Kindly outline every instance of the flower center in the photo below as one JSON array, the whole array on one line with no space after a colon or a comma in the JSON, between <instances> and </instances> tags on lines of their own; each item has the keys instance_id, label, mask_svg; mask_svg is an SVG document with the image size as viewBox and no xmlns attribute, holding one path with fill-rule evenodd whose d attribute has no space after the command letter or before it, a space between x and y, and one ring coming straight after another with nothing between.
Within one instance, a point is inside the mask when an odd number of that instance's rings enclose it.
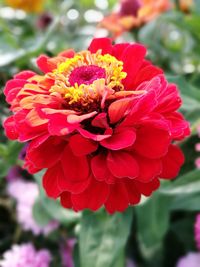
<instances>
[{"instance_id":1,"label":"flower center","mask_svg":"<svg viewBox=\"0 0 200 267\"><path fill-rule=\"evenodd\" d=\"M51 95L54 95L65 100L65 104L69 109L72 108L78 110L80 110L96 106L101 106L101 108L105 106L105 101L115 99L115 93L119 92L124 91L122 80L126 78L127 73L123 71L123 62L116 59L116 58L109 54L102 55L100 50L95 53L92 53L88 51L83 51L78 53L72 58L67 59L65 62L60 63L53 73L50 74L55 81L55 84L51 87L50 91Z\"/></svg>"},{"instance_id":2,"label":"flower center","mask_svg":"<svg viewBox=\"0 0 200 267\"><path fill-rule=\"evenodd\" d=\"M81 66L74 69L71 73L69 77L69 81L72 86L76 85L74 84L76 83L79 85L83 84L87 85L92 84L95 80L99 79L106 78L106 74L105 69L95 65L90 65L86 66Z\"/></svg>"}]
</instances>

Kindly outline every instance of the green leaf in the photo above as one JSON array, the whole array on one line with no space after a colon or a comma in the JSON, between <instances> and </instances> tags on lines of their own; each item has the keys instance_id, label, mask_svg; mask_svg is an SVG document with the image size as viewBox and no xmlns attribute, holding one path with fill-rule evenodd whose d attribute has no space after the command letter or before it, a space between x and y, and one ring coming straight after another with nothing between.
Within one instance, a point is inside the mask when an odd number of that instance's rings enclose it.
<instances>
[{"instance_id":1,"label":"green leaf","mask_svg":"<svg viewBox=\"0 0 200 267\"><path fill-rule=\"evenodd\" d=\"M124 248L126 244L130 231L132 220L132 216L133 212L132 209L128 209L123 213L117 213L113 215L108 215L103 209L96 213L89 211L84 211L83 216L81 220L81 228L79 240L80 252L80 266L83 267L125 267L124 256Z\"/></svg>"},{"instance_id":2,"label":"green leaf","mask_svg":"<svg viewBox=\"0 0 200 267\"><path fill-rule=\"evenodd\" d=\"M60 202L53 199L48 198L46 195L42 186L42 178L43 172L40 172L34 176L39 186L40 192L40 200L43 207L45 211L51 218L56 220L60 222L62 224L66 226L68 226L74 224L78 222L81 216L81 212L77 213L71 210L63 208L60 203Z\"/></svg>"},{"instance_id":3,"label":"green leaf","mask_svg":"<svg viewBox=\"0 0 200 267\"><path fill-rule=\"evenodd\" d=\"M171 205L171 210L175 210L192 211L200 211L200 195L199 193L195 193L193 194L185 195L185 194L175 197Z\"/></svg>"},{"instance_id":4,"label":"green leaf","mask_svg":"<svg viewBox=\"0 0 200 267\"><path fill-rule=\"evenodd\" d=\"M37 223L41 226L45 226L49 223L52 218L51 217L44 208L40 200L41 199L37 199L35 203L34 204L32 212L34 218Z\"/></svg>"},{"instance_id":5,"label":"green leaf","mask_svg":"<svg viewBox=\"0 0 200 267\"><path fill-rule=\"evenodd\" d=\"M4 178L7 174L10 167L4 160L0 158L0 178Z\"/></svg>"},{"instance_id":6,"label":"green leaf","mask_svg":"<svg viewBox=\"0 0 200 267\"><path fill-rule=\"evenodd\" d=\"M151 258L158 250L162 249L162 241L167 231L169 223L169 217L170 213L169 209L171 200L171 198L162 195L157 192L151 196L151 198L142 205L136 207L137 221L137 229L139 244L144 257L147 258Z\"/></svg>"},{"instance_id":7,"label":"green leaf","mask_svg":"<svg viewBox=\"0 0 200 267\"><path fill-rule=\"evenodd\" d=\"M174 181L165 181L159 191L160 193L168 195L176 195L189 194L197 192L200 192L200 170L197 169L189 172L183 175L178 177L179 178Z\"/></svg>"}]
</instances>

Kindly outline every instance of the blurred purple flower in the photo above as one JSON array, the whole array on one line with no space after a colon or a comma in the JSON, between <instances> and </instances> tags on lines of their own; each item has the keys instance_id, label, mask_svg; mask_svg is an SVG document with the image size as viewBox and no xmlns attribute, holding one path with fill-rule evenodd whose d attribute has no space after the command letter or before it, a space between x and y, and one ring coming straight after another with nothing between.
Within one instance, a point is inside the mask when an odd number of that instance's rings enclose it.
<instances>
[{"instance_id":1,"label":"blurred purple flower","mask_svg":"<svg viewBox=\"0 0 200 267\"><path fill-rule=\"evenodd\" d=\"M69 239L63 244L62 244L60 249L62 261L62 266L65 267L74 267L73 257L73 253L74 247L76 243L76 239L72 238L70 239Z\"/></svg>"},{"instance_id":2,"label":"blurred purple flower","mask_svg":"<svg viewBox=\"0 0 200 267\"><path fill-rule=\"evenodd\" d=\"M27 243L27 244L16 245L16 244L12 246L11 250L7 251L3 254L3 258L0 262L0 267L49 267L51 260L51 256L48 250L44 249L37 251L36 251L34 247L31 243Z\"/></svg>"},{"instance_id":3,"label":"blurred purple flower","mask_svg":"<svg viewBox=\"0 0 200 267\"><path fill-rule=\"evenodd\" d=\"M21 179L21 169L22 171L21 167L17 166L14 166L10 168L6 177L7 181L9 182L19 179Z\"/></svg>"},{"instance_id":4,"label":"blurred purple flower","mask_svg":"<svg viewBox=\"0 0 200 267\"><path fill-rule=\"evenodd\" d=\"M200 214L198 214L196 218L195 227L195 238L197 246L197 247L200 251Z\"/></svg>"},{"instance_id":5,"label":"blurred purple flower","mask_svg":"<svg viewBox=\"0 0 200 267\"><path fill-rule=\"evenodd\" d=\"M33 207L36 200L39 195L39 191L38 187L36 183L32 182L23 181L22 179L18 180L12 181L8 184L8 194L16 200L17 202L16 211L17 209L17 217L18 221L24 230L26 231L30 230L31 231L36 235L42 234L47 235L58 227L58 222L54 220L50 221L47 225L43 226L38 225L36 221L34 219L32 213Z\"/></svg>"},{"instance_id":6,"label":"blurred purple flower","mask_svg":"<svg viewBox=\"0 0 200 267\"><path fill-rule=\"evenodd\" d=\"M9 182L12 181L13 181L22 177L22 173L21 175L23 169L19 166L17 165L15 166L14 166L10 168L6 177L6 178ZM19 154L18 158L23 161L25 157L26 153L27 145L26 143L23 148L21 150Z\"/></svg>"},{"instance_id":7,"label":"blurred purple flower","mask_svg":"<svg viewBox=\"0 0 200 267\"><path fill-rule=\"evenodd\" d=\"M195 253L191 252L189 253L185 256L181 258L180 259L177 264L176 267L199 267L200 265L200 253Z\"/></svg>"},{"instance_id":8,"label":"blurred purple flower","mask_svg":"<svg viewBox=\"0 0 200 267\"><path fill-rule=\"evenodd\" d=\"M136 267L135 263L131 260L129 259L127 259L126 267Z\"/></svg>"}]
</instances>

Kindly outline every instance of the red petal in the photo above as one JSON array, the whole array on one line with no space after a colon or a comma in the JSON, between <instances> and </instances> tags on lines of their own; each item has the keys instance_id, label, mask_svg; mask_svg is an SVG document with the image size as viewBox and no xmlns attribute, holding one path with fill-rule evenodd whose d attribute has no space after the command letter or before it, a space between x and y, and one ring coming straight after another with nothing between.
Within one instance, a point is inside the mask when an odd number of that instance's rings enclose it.
<instances>
[{"instance_id":1,"label":"red petal","mask_svg":"<svg viewBox=\"0 0 200 267\"><path fill-rule=\"evenodd\" d=\"M122 151L118 151L116 152L109 152L107 159L107 165L110 171L115 177L119 178L123 178L127 177L130 178L134 178L138 176L139 172L139 167L136 161L133 157L133 156L126 152Z\"/></svg>"},{"instance_id":2,"label":"red petal","mask_svg":"<svg viewBox=\"0 0 200 267\"><path fill-rule=\"evenodd\" d=\"M9 80L6 84L4 91L5 96L6 95L8 94L10 90L17 88L21 88L20 89L28 82L26 80L22 79L11 79L13 80Z\"/></svg>"},{"instance_id":3,"label":"red petal","mask_svg":"<svg viewBox=\"0 0 200 267\"><path fill-rule=\"evenodd\" d=\"M106 210L111 214L112 214L117 211L122 212L128 207L129 202L128 198L128 194L125 186L124 183L121 183L119 182L115 184L110 186L110 193L105 205Z\"/></svg>"},{"instance_id":4,"label":"red petal","mask_svg":"<svg viewBox=\"0 0 200 267\"><path fill-rule=\"evenodd\" d=\"M67 178L70 183L80 182L88 178L89 174L89 165L86 156L76 157L73 153L69 146L68 145L65 149L61 159L63 168L65 174L66 180Z\"/></svg>"},{"instance_id":5,"label":"red petal","mask_svg":"<svg viewBox=\"0 0 200 267\"><path fill-rule=\"evenodd\" d=\"M89 139L87 139L83 137L79 134L75 134L77 135L73 135L70 139L69 144L75 156L83 156L89 154L97 150L98 145L97 143Z\"/></svg>"},{"instance_id":6,"label":"red petal","mask_svg":"<svg viewBox=\"0 0 200 267\"><path fill-rule=\"evenodd\" d=\"M27 150L27 158L38 168L49 168L56 164L60 159L64 150L66 143L66 142L61 139L52 137L51 137L44 142L38 147L34 149L33 150L32 144L30 144Z\"/></svg>"},{"instance_id":7,"label":"red petal","mask_svg":"<svg viewBox=\"0 0 200 267\"><path fill-rule=\"evenodd\" d=\"M109 116L110 120L110 123L114 123L113 124L119 121L127 115L130 111L132 107L133 99L134 98L130 98L126 97L128 98L121 99L114 102L109 106L108 111Z\"/></svg>"},{"instance_id":8,"label":"red petal","mask_svg":"<svg viewBox=\"0 0 200 267\"><path fill-rule=\"evenodd\" d=\"M59 177L64 175L61 167L60 168L60 164L58 164L53 167L47 170L44 176L43 177L43 186L46 192L49 197L56 198L60 195L61 191L58 186L57 182Z\"/></svg>"},{"instance_id":9,"label":"red petal","mask_svg":"<svg viewBox=\"0 0 200 267\"><path fill-rule=\"evenodd\" d=\"M95 111L87 114L79 115L73 114L69 114L67 118L67 122L71 123L72 124L78 123L82 122L82 121L90 118L96 115L98 113Z\"/></svg>"},{"instance_id":10,"label":"red petal","mask_svg":"<svg viewBox=\"0 0 200 267\"><path fill-rule=\"evenodd\" d=\"M135 132L131 129L124 128L118 129L117 129L113 135L109 138L105 139L99 143L103 146L109 149L114 150L118 150L131 146L135 142L136 136Z\"/></svg>"},{"instance_id":11,"label":"red petal","mask_svg":"<svg viewBox=\"0 0 200 267\"><path fill-rule=\"evenodd\" d=\"M101 128L105 129L110 127L109 126L107 120L107 114L105 113L101 113L99 114L93 119L91 125L92 123L92 126Z\"/></svg>"},{"instance_id":12,"label":"red petal","mask_svg":"<svg viewBox=\"0 0 200 267\"><path fill-rule=\"evenodd\" d=\"M75 51L73 49L69 49L60 53L59 54L58 56L69 58L73 58L75 54Z\"/></svg>"},{"instance_id":13,"label":"red petal","mask_svg":"<svg viewBox=\"0 0 200 267\"><path fill-rule=\"evenodd\" d=\"M171 133L173 137L173 139L180 140L184 138L190 134L190 131L189 124L184 118L182 114L177 112L172 112L174 113L165 114L165 118L170 121L170 127Z\"/></svg>"},{"instance_id":14,"label":"red petal","mask_svg":"<svg viewBox=\"0 0 200 267\"><path fill-rule=\"evenodd\" d=\"M169 145L171 141L171 138L168 132L169 131L163 130L165 129L156 128L152 127L149 123L149 125L143 125L139 130L138 128L136 141L133 146L133 147L137 152L143 156L148 158L155 159L162 157L167 153Z\"/></svg>"},{"instance_id":15,"label":"red petal","mask_svg":"<svg viewBox=\"0 0 200 267\"><path fill-rule=\"evenodd\" d=\"M56 58L49 58L49 57L45 55L42 55L38 57L36 62L41 71L45 73L52 72L55 68L56 70L57 65L56 64Z\"/></svg>"},{"instance_id":16,"label":"red petal","mask_svg":"<svg viewBox=\"0 0 200 267\"><path fill-rule=\"evenodd\" d=\"M93 174L97 180L102 181L106 181L111 175L111 174L107 166L107 164L106 155L102 154L99 154L92 158L91 163L91 167Z\"/></svg>"},{"instance_id":17,"label":"red petal","mask_svg":"<svg viewBox=\"0 0 200 267\"><path fill-rule=\"evenodd\" d=\"M100 53L102 54L112 54L112 43L111 39L107 38L96 38L94 39L93 39L88 49L91 53L95 53L99 50L103 51Z\"/></svg>"},{"instance_id":18,"label":"red petal","mask_svg":"<svg viewBox=\"0 0 200 267\"><path fill-rule=\"evenodd\" d=\"M68 179L69 178L64 175L58 178L58 186L62 192L65 191L69 191L71 193L78 194L83 192L88 186L90 182L90 178L88 176L88 178L81 181L72 181Z\"/></svg>"},{"instance_id":19,"label":"red petal","mask_svg":"<svg viewBox=\"0 0 200 267\"><path fill-rule=\"evenodd\" d=\"M18 139L18 133L16 129L14 118L14 116L11 116L5 120L3 125L5 129L6 135L9 139L14 140Z\"/></svg>"},{"instance_id":20,"label":"red petal","mask_svg":"<svg viewBox=\"0 0 200 267\"><path fill-rule=\"evenodd\" d=\"M23 71L19 73L14 76L15 79L20 79L27 80L32 77L36 75L37 74L33 72L28 70L24 70L26 71Z\"/></svg>"},{"instance_id":21,"label":"red petal","mask_svg":"<svg viewBox=\"0 0 200 267\"><path fill-rule=\"evenodd\" d=\"M83 193L79 194L72 194L72 201L74 210L78 211L80 210L87 209L87 208L92 210L95 211L101 207L105 202L107 199L109 192L109 186L105 183L96 181L93 177L89 186Z\"/></svg>"},{"instance_id":22,"label":"red petal","mask_svg":"<svg viewBox=\"0 0 200 267\"><path fill-rule=\"evenodd\" d=\"M111 134L103 134L105 135L101 134L95 134L91 133L88 131L84 129L80 128L76 130L78 130L78 131L83 137L94 140L95 141L101 141L111 136Z\"/></svg>"},{"instance_id":23,"label":"red petal","mask_svg":"<svg viewBox=\"0 0 200 267\"><path fill-rule=\"evenodd\" d=\"M63 207L68 209L72 208L71 194L68 192L63 192L60 196L60 200L61 204Z\"/></svg>"},{"instance_id":24,"label":"red petal","mask_svg":"<svg viewBox=\"0 0 200 267\"><path fill-rule=\"evenodd\" d=\"M49 134L45 134L43 135L42 135L38 137L31 141L31 144L30 143L29 148L30 150L35 149L41 145L43 143L50 137ZM30 144L31 145L31 149L30 146Z\"/></svg>"},{"instance_id":25,"label":"red petal","mask_svg":"<svg viewBox=\"0 0 200 267\"><path fill-rule=\"evenodd\" d=\"M124 71L128 74L127 76L123 81L123 83L126 89L133 89L134 79L138 71L142 65L146 52L146 50L144 46L138 44L134 44L129 46L128 46L126 50L124 52L122 58L123 63L124 61L124 66L123 71Z\"/></svg>"},{"instance_id":26,"label":"red petal","mask_svg":"<svg viewBox=\"0 0 200 267\"><path fill-rule=\"evenodd\" d=\"M39 67L42 72L47 73L51 71L51 69L49 69L48 62L49 57L46 56L46 55L42 55L38 57L36 62L38 67Z\"/></svg>"},{"instance_id":27,"label":"red petal","mask_svg":"<svg viewBox=\"0 0 200 267\"><path fill-rule=\"evenodd\" d=\"M48 129L50 134L53 135L61 136L66 135L72 132L78 128L79 126L79 124L71 124L67 122L67 115L56 113L58 114L53 114L46 116L49 118Z\"/></svg>"},{"instance_id":28,"label":"red petal","mask_svg":"<svg viewBox=\"0 0 200 267\"><path fill-rule=\"evenodd\" d=\"M122 58L122 56L125 50L129 45L130 47L130 44L128 43L119 43L121 44L117 44L113 46L113 53L112 53L114 57L115 57L119 60L123 59Z\"/></svg>"},{"instance_id":29,"label":"red petal","mask_svg":"<svg viewBox=\"0 0 200 267\"><path fill-rule=\"evenodd\" d=\"M150 196L152 193L154 191L159 188L160 184L159 180L156 178L154 179L148 183L142 183L138 181L135 181L134 179L136 190L137 188L137 191L146 196Z\"/></svg>"},{"instance_id":30,"label":"red petal","mask_svg":"<svg viewBox=\"0 0 200 267\"><path fill-rule=\"evenodd\" d=\"M147 65L149 66L146 66L139 71L134 81L134 87L135 87L139 86L142 82L147 81L149 81L154 77L160 74L163 74L163 71L159 68L155 66L151 65Z\"/></svg>"},{"instance_id":31,"label":"red petal","mask_svg":"<svg viewBox=\"0 0 200 267\"><path fill-rule=\"evenodd\" d=\"M129 113L125 119L121 124L123 126L133 126L133 124L136 124L141 118L146 117L147 114L149 113L156 107L157 103L156 99L155 98L155 92L151 91L152 92L149 92L137 99L138 100L133 101L132 106L131 112Z\"/></svg>"},{"instance_id":32,"label":"red petal","mask_svg":"<svg viewBox=\"0 0 200 267\"><path fill-rule=\"evenodd\" d=\"M168 152L165 157L162 158L162 162L163 168L162 172L159 176L162 178L166 179L170 179L175 178L178 174L182 165L183 165L184 161L184 155L180 149L180 148L174 145L170 145Z\"/></svg>"},{"instance_id":33,"label":"red petal","mask_svg":"<svg viewBox=\"0 0 200 267\"><path fill-rule=\"evenodd\" d=\"M154 160L145 158L138 155L137 156L137 161L139 165L140 170L140 174L139 175L136 179L137 180L145 183L150 181L156 177L161 173L162 169L162 165L161 160Z\"/></svg>"},{"instance_id":34,"label":"red petal","mask_svg":"<svg viewBox=\"0 0 200 267\"><path fill-rule=\"evenodd\" d=\"M141 195L137 189L135 185L135 180L133 180L127 179L125 182L126 189L128 194L129 203L132 205L138 204L140 202L141 196Z\"/></svg>"}]
</instances>

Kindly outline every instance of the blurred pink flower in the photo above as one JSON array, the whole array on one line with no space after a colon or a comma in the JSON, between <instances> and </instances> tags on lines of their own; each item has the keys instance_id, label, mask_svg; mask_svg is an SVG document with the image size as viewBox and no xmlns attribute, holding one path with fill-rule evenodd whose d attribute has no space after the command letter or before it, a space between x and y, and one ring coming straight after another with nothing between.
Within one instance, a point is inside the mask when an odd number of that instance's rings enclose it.
<instances>
[{"instance_id":1,"label":"blurred pink flower","mask_svg":"<svg viewBox=\"0 0 200 267\"><path fill-rule=\"evenodd\" d=\"M195 227L195 238L197 247L200 251L200 213L199 213L196 218Z\"/></svg>"},{"instance_id":2,"label":"blurred pink flower","mask_svg":"<svg viewBox=\"0 0 200 267\"><path fill-rule=\"evenodd\" d=\"M191 252L189 253L185 256L181 258L180 259L177 264L176 267L199 267L200 265L200 253L195 253Z\"/></svg>"},{"instance_id":3,"label":"blurred pink flower","mask_svg":"<svg viewBox=\"0 0 200 267\"><path fill-rule=\"evenodd\" d=\"M198 169L200 169L200 157L198 157L195 162L195 164ZM200 143L197 143L195 147L195 150L198 152L200 152ZM198 135L200 138L200 125L197 129Z\"/></svg>"},{"instance_id":4,"label":"blurred pink flower","mask_svg":"<svg viewBox=\"0 0 200 267\"><path fill-rule=\"evenodd\" d=\"M42 234L47 235L58 227L58 222L54 220L50 221L47 225L43 226L38 225L36 221L34 219L32 213L33 207L36 200L39 195L39 190L37 184L33 182L29 182L17 179L17 180L9 182L8 185L8 192L10 196L14 198L17 202L16 211L17 209L17 217L18 221L22 227L24 231L31 231L36 235Z\"/></svg>"},{"instance_id":5,"label":"blurred pink flower","mask_svg":"<svg viewBox=\"0 0 200 267\"><path fill-rule=\"evenodd\" d=\"M26 243L28 244L16 245L16 244L12 246L11 250L7 251L3 254L3 258L0 262L0 267L49 267L49 265L51 261L51 256L48 250L44 249L37 251L36 251L34 247L31 243Z\"/></svg>"}]
</instances>

